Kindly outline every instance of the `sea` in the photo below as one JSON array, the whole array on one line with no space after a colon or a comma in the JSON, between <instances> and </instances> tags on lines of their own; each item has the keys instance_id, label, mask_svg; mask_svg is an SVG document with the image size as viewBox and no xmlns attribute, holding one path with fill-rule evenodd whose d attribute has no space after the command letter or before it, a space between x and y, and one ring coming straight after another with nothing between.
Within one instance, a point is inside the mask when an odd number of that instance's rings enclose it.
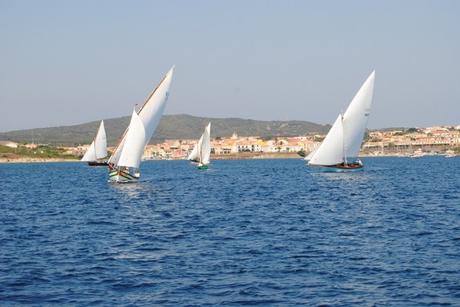
<instances>
[{"instance_id":1,"label":"sea","mask_svg":"<svg viewBox=\"0 0 460 307\"><path fill-rule=\"evenodd\" d=\"M352 173L319 173L311 170L302 159L213 161L208 171L199 170L186 161L146 161L141 164L141 179L137 184L108 184L107 168L72 163L0 164L0 305L71 306L99 305L104 306L233 306L248 305L271 306L460 306L460 158L424 157L418 159L404 158L376 157L362 159L365 165L364 171Z\"/></svg>"}]
</instances>

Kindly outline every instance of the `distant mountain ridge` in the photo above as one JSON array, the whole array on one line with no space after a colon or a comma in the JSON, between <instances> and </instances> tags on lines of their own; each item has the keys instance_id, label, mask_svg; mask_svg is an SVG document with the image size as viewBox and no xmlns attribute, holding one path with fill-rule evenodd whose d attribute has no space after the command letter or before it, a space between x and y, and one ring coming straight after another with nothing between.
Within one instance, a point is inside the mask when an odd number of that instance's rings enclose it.
<instances>
[{"instance_id":1,"label":"distant mountain ridge","mask_svg":"<svg viewBox=\"0 0 460 307\"><path fill-rule=\"evenodd\" d=\"M167 139L198 139L208 122L212 122L211 133L211 137L223 137L230 136L235 132L241 136L259 136L264 137L287 136L293 136L317 133L326 134L331 125L323 125L305 121L263 121L247 119L233 118L209 118L181 114L177 115L164 115L150 143L157 143ZM86 123L77 125L19 130L0 133L0 140L10 140L21 143L31 143L33 142L42 144L63 145L71 146L81 144L87 144L91 142L95 135L100 121L93 121ZM130 117L119 117L121 118L104 119L105 126L107 133L107 139L109 146L114 145L121 136L129 124Z\"/></svg>"}]
</instances>

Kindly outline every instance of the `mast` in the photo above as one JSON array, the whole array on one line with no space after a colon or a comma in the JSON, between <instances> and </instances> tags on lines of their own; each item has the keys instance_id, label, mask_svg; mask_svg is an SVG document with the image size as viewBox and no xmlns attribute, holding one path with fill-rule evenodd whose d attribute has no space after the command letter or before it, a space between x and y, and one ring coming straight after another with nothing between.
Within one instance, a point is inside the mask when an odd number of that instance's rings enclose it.
<instances>
[{"instance_id":1,"label":"mast","mask_svg":"<svg viewBox=\"0 0 460 307\"><path fill-rule=\"evenodd\" d=\"M344 165L347 165L347 160L345 146L345 139L343 135L342 140L342 151L344 163ZM342 125L343 127L344 116L343 118L343 113L339 116L341 116ZM342 129L342 134L344 134L344 129Z\"/></svg>"}]
</instances>

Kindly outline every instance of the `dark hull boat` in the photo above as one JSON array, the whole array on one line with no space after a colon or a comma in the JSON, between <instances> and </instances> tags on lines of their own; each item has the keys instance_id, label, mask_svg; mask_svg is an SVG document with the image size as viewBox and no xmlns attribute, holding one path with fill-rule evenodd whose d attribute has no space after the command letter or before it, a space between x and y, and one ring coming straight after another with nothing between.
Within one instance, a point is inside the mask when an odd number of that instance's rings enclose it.
<instances>
[{"instance_id":1,"label":"dark hull boat","mask_svg":"<svg viewBox=\"0 0 460 307\"><path fill-rule=\"evenodd\" d=\"M101 121L97 134L93 141L85 153L81 161L87 162L89 166L106 166L107 162L102 159L107 158L107 145L106 134L104 125L104 121Z\"/></svg>"},{"instance_id":2,"label":"dark hull boat","mask_svg":"<svg viewBox=\"0 0 460 307\"><path fill-rule=\"evenodd\" d=\"M372 102L375 76L375 72L372 72L357 93L343 115L339 115L323 141L317 149L310 155L308 164L323 172L345 172L363 170L363 163L359 160L349 163L348 160L353 161L358 157L366 128Z\"/></svg>"},{"instance_id":3,"label":"dark hull boat","mask_svg":"<svg viewBox=\"0 0 460 307\"><path fill-rule=\"evenodd\" d=\"M105 161L100 161L102 162L96 161L92 161L88 162L88 165L91 166L106 166L109 164Z\"/></svg>"},{"instance_id":4,"label":"dark hull boat","mask_svg":"<svg viewBox=\"0 0 460 307\"><path fill-rule=\"evenodd\" d=\"M350 163L341 163L333 165L320 165L316 166L319 171L322 172L350 172L363 170L363 165L361 161L356 161L358 162Z\"/></svg>"}]
</instances>

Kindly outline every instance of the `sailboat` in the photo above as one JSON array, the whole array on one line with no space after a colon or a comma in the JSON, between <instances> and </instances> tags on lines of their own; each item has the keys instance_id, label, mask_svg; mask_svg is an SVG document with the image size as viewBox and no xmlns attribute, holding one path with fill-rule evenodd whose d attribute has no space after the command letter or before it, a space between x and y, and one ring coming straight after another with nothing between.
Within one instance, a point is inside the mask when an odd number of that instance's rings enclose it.
<instances>
[{"instance_id":1,"label":"sailboat","mask_svg":"<svg viewBox=\"0 0 460 307\"><path fill-rule=\"evenodd\" d=\"M210 142L210 134L211 122L206 127L204 131L199 140L188 157L188 160L197 163L198 169L207 169L210 162L211 145Z\"/></svg>"},{"instance_id":2,"label":"sailboat","mask_svg":"<svg viewBox=\"0 0 460 307\"><path fill-rule=\"evenodd\" d=\"M309 165L321 167L325 171L349 171L362 169L363 165L361 161L357 159L365 133L372 103L375 77L375 71L373 71L361 87L344 113L339 115L323 141L311 157L308 163ZM357 160L351 161L353 159Z\"/></svg>"},{"instance_id":3,"label":"sailboat","mask_svg":"<svg viewBox=\"0 0 460 307\"><path fill-rule=\"evenodd\" d=\"M122 183L136 182L140 177L140 164L145 147L149 142L155 130L159 123L165 108L169 93L170 86L174 70L174 65L164 77L154 90L147 98L144 104L138 112L134 108L131 118L130 123L121 140L118 144L108 162L109 170L109 182Z\"/></svg>"},{"instance_id":4,"label":"sailboat","mask_svg":"<svg viewBox=\"0 0 460 307\"><path fill-rule=\"evenodd\" d=\"M107 157L107 145L106 134L104 126L104 121L102 120L95 138L94 139L81 160L89 163L87 164L91 166L96 166L107 165L107 161L102 160Z\"/></svg>"}]
</instances>

